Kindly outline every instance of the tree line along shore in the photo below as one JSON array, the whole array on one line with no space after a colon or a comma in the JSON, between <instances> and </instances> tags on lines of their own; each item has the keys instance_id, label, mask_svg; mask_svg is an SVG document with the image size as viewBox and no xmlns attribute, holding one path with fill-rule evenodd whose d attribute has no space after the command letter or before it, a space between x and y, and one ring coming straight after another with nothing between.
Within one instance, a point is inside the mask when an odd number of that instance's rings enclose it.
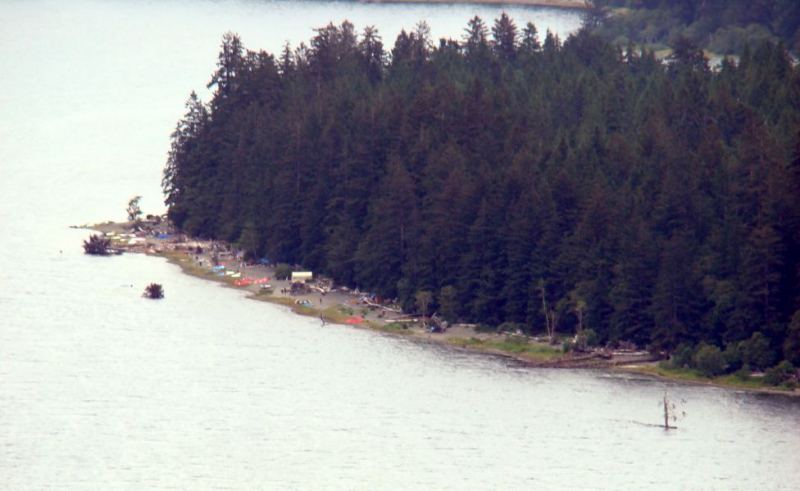
<instances>
[{"instance_id":1,"label":"tree line along shore","mask_svg":"<svg viewBox=\"0 0 800 491\"><path fill-rule=\"evenodd\" d=\"M573 9L587 9L591 6L591 2L586 0L459 0L455 1L449 0L361 0L366 3L463 3L520 5L530 6L553 7Z\"/></svg>"},{"instance_id":2,"label":"tree line along shore","mask_svg":"<svg viewBox=\"0 0 800 491\"><path fill-rule=\"evenodd\" d=\"M553 340L544 335L530 336L520 332L500 332L482 329L472 324L445 324L443 329L433 327L431 317L421 316L419 312L406 313L387 302L367 300L369 294L338 287L328 278L317 278L310 289L307 285L294 292L291 277L285 277L287 265L271 265L242 261L243 255L230 244L183 236L158 217L149 217L146 221L107 222L83 227L100 233L90 237L96 242L102 242L116 255L124 253L139 253L162 257L181 268L184 273L250 293L248 298L284 306L297 314L320 319L322 327L337 325L375 330L385 333L448 346L454 349L509 358L525 366L568 369L580 368L611 369L696 384L706 384L752 391L800 396L800 391L788 386L776 387L760 378L743 379L735 376L706 377L691 370L675 370L663 362L656 363L659 357L628 346L616 349L596 345L595 341L562 332ZM109 255L95 250L92 254Z\"/></svg>"},{"instance_id":3,"label":"tree line along shore","mask_svg":"<svg viewBox=\"0 0 800 491\"><path fill-rule=\"evenodd\" d=\"M762 42L781 43L796 56L800 51L800 2L793 0L737 0L715 1L691 0L593 0L589 9L593 30L606 40L620 46L644 46L656 51L668 52L683 37L710 53L721 55L742 55L747 48Z\"/></svg>"},{"instance_id":4,"label":"tree line along shore","mask_svg":"<svg viewBox=\"0 0 800 491\"><path fill-rule=\"evenodd\" d=\"M337 283L395 300L407 311L414 311L418 295L431 296L430 307L450 322L465 322L500 332L586 334L605 346L628 343L674 358L677 369L690 368L711 375L773 371L789 380L800 361L800 123L798 70L785 47L767 41L752 47L736 62L726 60L712 71L699 48L683 38L665 64L650 51L620 50L584 29L564 41L529 24L518 28L505 14L489 26L477 16L468 23L463 40L433 40L425 23L400 33L390 50L371 26L358 33L350 22L320 28L307 46L286 47L277 55L245 49L237 34L226 34L211 82L214 97L206 104L192 94L174 134L163 181L170 219L179 230L193 236L230 242L253 257L302 266L333 278Z\"/></svg>"}]
</instances>

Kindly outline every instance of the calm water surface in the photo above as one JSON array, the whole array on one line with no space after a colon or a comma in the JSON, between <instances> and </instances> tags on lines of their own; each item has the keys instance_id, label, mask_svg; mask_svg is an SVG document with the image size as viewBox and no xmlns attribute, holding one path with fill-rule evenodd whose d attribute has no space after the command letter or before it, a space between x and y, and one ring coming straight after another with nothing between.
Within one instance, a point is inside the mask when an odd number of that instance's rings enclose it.
<instances>
[{"instance_id":1,"label":"calm water surface","mask_svg":"<svg viewBox=\"0 0 800 491\"><path fill-rule=\"evenodd\" d=\"M94 258L81 255L80 242L88 232L66 228L71 224L122 218L128 197L141 193L146 211L161 212L160 175L170 133L192 88L203 94L224 31L239 31L248 47L277 51L286 40L296 44L311 37L313 27L350 18L358 27L376 24L389 46L400 29L427 19L435 36L459 37L469 16L497 17L500 8L475 6L373 5L347 2L173 1L7 1L0 3L0 419L0 489L634 489L798 489L800 478L800 404L795 400L583 371L528 370L491 357L468 356L441 348L342 327L325 327L275 307L245 300L239 293L183 275L166 261L138 256ZM563 10L505 8L521 25L530 20L563 36L578 27L579 17ZM666 432L648 425L660 420L659 400L666 387L687 413L678 431ZM151 280L165 284L167 300L147 303L138 294Z\"/></svg>"}]
</instances>

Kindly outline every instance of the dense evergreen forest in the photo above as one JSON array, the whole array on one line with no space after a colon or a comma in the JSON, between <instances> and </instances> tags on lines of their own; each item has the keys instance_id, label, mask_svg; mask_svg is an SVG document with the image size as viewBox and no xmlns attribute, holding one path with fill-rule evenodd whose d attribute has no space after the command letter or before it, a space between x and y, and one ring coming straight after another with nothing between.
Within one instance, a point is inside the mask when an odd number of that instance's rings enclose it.
<instances>
[{"instance_id":1,"label":"dense evergreen forest","mask_svg":"<svg viewBox=\"0 0 800 491\"><path fill-rule=\"evenodd\" d=\"M629 43L648 46L654 48L674 46L678 39L685 37L697 45L718 54L742 54L746 46L763 41L782 42L795 54L800 53L800 1L794 0L592 0L594 7L592 14L597 33L618 45L625 46Z\"/></svg>"},{"instance_id":2,"label":"dense evergreen forest","mask_svg":"<svg viewBox=\"0 0 800 491\"><path fill-rule=\"evenodd\" d=\"M170 220L188 234L231 241L255 257L295 264L332 276L338 282L394 298L413 311L416 292L432 292L434 309L449 319L480 323L495 329L520 328L527 332L543 332L547 317L561 334L590 327L603 342L629 341L668 353L684 345L760 349L748 362L764 369L783 358L800 363L800 72L782 46L764 43L747 50L738 63L711 70L699 50L683 39L667 63L659 63L651 52L624 53L583 29L563 42L548 32L541 39L532 23L519 29L505 14L490 26L477 17L469 21L463 40L432 41L425 23L399 35L389 51L373 27L358 34L349 22L319 28L310 43L273 55L245 50L238 35L226 33L211 84L214 98L206 104L192 94L174 136L163 179Z\"/></svg>"}]
</instances>

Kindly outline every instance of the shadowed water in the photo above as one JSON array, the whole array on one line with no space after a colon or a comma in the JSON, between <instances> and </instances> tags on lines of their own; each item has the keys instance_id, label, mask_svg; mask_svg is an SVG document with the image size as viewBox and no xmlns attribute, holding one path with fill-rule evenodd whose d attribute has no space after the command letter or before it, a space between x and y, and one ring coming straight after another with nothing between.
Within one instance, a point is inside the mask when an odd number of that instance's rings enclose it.
<instances>
[{"instance_id":1,"label":"shadowed water","mask_svg":"<svg viewBox=\"0 0 800 491\"><path fill-rule=\"evenodd\" d=\"M343 2L169 1L77 1L73 2L5 1L0 10L0 313L0 489L594 489L796 489L800 470L800 403L794 399L683 385L593 371L529 370L506 361L340 326L321 328L317 320L294 316L281 308L243 299L241 293L183 275L164 260L132 255L99 259L82 255L79 243L89 234L66 225L123 217L127 198L141 193L145 211L161 211L160 176L170 133L192 88L204 95L223 31L239 31L248 47L278 51L284 41L308 40L314 27L348 18L359 27L376 24L389 46L400 29L426 18L435 36L459 37L468 18L477 13L490 20L500 8L475 6L375 5ZM520 24L533 19L543 33L548 26L563 36L580 25L578 16L565 10L505 8ZM653 427L661 421L660 401L665 388L686 414L674 432ZM139 297L144 285L152 281L165 284L166 300L152 303Z\"/></svg>"}]
</instances>

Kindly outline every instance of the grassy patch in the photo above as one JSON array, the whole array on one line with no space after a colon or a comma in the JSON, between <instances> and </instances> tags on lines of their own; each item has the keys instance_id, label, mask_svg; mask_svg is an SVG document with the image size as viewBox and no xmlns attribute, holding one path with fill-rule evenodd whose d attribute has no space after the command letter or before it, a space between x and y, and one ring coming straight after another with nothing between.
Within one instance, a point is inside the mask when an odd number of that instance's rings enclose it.
<instances>
[{"instance_id":1,"label":"grassy patch","mask_svg":"<svg viewBox=\"0 0 800 491\"><path fill-rule=\"evenodd\" d=\"M551 346L539 343L530 343L522 338L515 338L509 337L503 340L483 340L473 337L469 338L450 338L447 342L459 347L490 351L499 351L505 353L517 355L535 361L551 361L563 356L562 350Z\"/></svg>"},{"instance_id":2,"label":"grassy patch","mask_svg":"<svg viewBox=\"0 0 800 491\"><path fill-rule=\"evenodd\" d=\"M294 311L302 315L315 316L319 315L319 312L315 308L305 305L295 304Z\"/></svg>"},{"instance_id":3,"label":"grassy patch","mask_svg":"<svg viewBox=\"0 0 800 491\"><path fill-rule=\"evenodd\" d=\"M408 332L408 326L403 323L391 322L393 323L387 323L382 326L382 330L393 332Z\"/></svg>"},{"instance_id":4,"label":"grassy patch","mask_svg":"<svg viewBox=\"0 0 800 491\"><path fill-rule=\"evenodd\" d=\"M782 387L771 386L765 383L761 377L752 377L745 379L740 378L733 374L723 375L712 380L716 383L727 386L754 389L763 389L767 388L774 389L783 390Z\"/></svg>"},{"instance_id":5,"label":"grassy patch","mask_svg":"<svg viewBox=\"0 0 800 491\"><path fill-rule=\"evenodd\" d=\"M448 339L448 343L452 344L459 347L477 347L484 346L485 342L475 337L465 338L455 337Z\"/></svg>"},{"instance_id":6,"label":"grassy patch","mask_svg":"<svg viewBox=\"0 0 800 491\"><path fill-rule=\"evenodd\" d=\"M351 317L351 315L345 312L343 312L341 308L337 306L334 306L326 308L322 312L323 317L331 322L342 323L349 317Z\"/></svg>"},{"instance_id":7,"label":"grassy patch","mask_svg":"<svg viewBox=\"0 0 800 491\"><path fill-rule=\"evenodd\" d=\"M729 374L716 377L706 377L696 370L687 368L672 368L655 365L648 365L631 368L635 372L657 376L669 379L690 382L712 384L725 387L760 390L768 389L768 390L791 391L789 387L767 385L761 377L752 377L745 379L740 378L734 374Z\"/></svg>"},{"instance_id":8,"label":"grassy patch","mask_svg":"<svg viewBox=\"0 0 800 491\"><path fill-rule=\"evenodd\" d=\"M669 368L657 365L645 365L643 366L637 366L634 370L638 372L672 379L695 382L708 382L711 380L695 370L687 368Z\"/></svg>"}]
</instances>

